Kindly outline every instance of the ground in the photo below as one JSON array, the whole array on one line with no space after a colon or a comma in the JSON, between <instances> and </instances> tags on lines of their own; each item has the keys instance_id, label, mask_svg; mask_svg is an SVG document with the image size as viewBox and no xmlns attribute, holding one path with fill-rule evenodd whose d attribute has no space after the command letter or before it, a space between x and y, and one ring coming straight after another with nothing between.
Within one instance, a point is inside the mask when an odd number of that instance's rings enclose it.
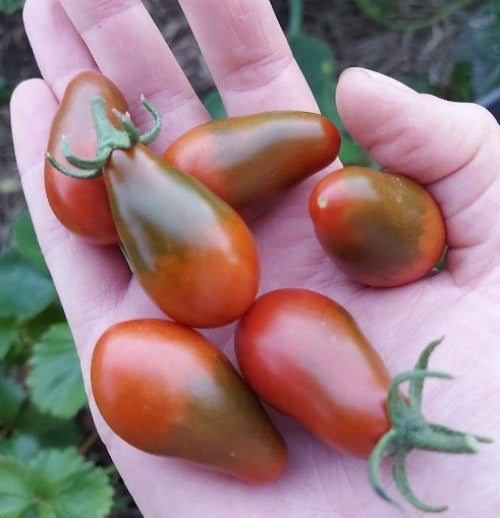
<instances>
[{"instance_id":1,"label":"ground","mask_svg":"<svg viewBox=\"0 0 500 518\"><path fill-rule=\"evenodd\" d=\"M333 1L329 0L304 0L304 21L307 31L324 39L331 45L338 62L339 71L348 66L365 66L395 76L410 72L423 74L435 83L441 83L449 75L454 44L463 20L462 15L456 14L430 28L397 32L386 28L367 19L358 9L352 0ZM146 4L184 70L198 93L203 96L212 88L212 82L196 44L177 2L170 0L145 0ZM12 86L25 79L40 75L22 25L22 16L19 12L12 15L0 14L0 75L5 77ZM0 211L0 248L6 244L13 215L24 203L19 183L12 144L8 106L0 106ZM400 16L408 15L415 19L428 15L446 0L404 0L399 3ZM272 4L282 26L286 28L288 16L288 0L272 0Z\"/></svg>"}]
</instances>

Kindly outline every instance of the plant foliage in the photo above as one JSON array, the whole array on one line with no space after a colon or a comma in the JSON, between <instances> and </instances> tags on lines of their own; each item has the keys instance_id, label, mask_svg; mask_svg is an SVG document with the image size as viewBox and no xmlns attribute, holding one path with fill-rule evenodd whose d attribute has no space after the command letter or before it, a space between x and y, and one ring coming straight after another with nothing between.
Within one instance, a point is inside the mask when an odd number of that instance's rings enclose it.
<instances>
[{"instance_id":1,"label":"plant foliage","mask_svg":"<svg viewBox=\"0 0 500 518\"><path fill-rule=\"evenodd\" d=\"M6 13L7 14L11 14L18 10L20 10L23 6L25 2L25 0L0 0L0 12Z\"/></svg>"},{"instance_id":2,"label":"plant foliage","mask_svg":"<svg viewBox=\"0 0 500 518\"><path fill-rule=\"evenodd\" d=\"M83 457L85 449L80 447L96 434L84 424L88 409L79 364L71 334L37 241L28 211L21 211L14 220L10 245L0 255L0 517L12 518L34 516L46 516L66 518L81 517L97 518L108 516L112 503L113 487L103 469Z\"/></svg>"}]
</instances>

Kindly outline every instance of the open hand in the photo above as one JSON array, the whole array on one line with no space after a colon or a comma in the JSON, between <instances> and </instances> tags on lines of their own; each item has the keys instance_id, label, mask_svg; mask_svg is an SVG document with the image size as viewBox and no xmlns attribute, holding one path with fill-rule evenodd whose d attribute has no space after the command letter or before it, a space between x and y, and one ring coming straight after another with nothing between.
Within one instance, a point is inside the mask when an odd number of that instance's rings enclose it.
<instances>
[{"instance_id":1,"label":"open hand","mask_svg":"<svg viewBox=\"0 0 500 518\"><path fill-rule=\"evenodd\" d=\"M500 507L500 450L500 352L498 336L500 318L500 219L497 212L500 196L500 128L491 115L476 105L452 103L417 93L387 77L362 69L349 69L341 75L336 96L340 115L354 139L369 151L383 167L408 176L423 184L437 200L445 217L449 250L444 272L403 287L379 290L355 285L333 266L316 240L308 213L308 196L317 176L296 187L274 209L250 226L258 243L262 273L260 294L279 287L304 287L324 293L346 307L384 360L392 375L412 367L422 347L442 334L446 338L431 360L431 367L456 375L455 382L428 380L424 397L424 411L430 420L490 437L497 442L475 456L441 455L419 452L409 459L409 476L415 492L427 503L448 504L453 517L493 517ZM79 72L86 69L102 70L120 89L128 100L132 118L147 125L139 100L142 93L164 114L165 130L152 147L158 152L188 129L209 119L208 115L140 0L27 0L24 21L43 78L26 81L17 88L12 99L12 125L17 159L26 197L37 234L73 332L96 426L136 503L146 517L213 517L229 513L242 518L383 517L399 516L399 512L381 500L367 483L366 462L333 452L296 423L276 413L270 413L289 446L289 468L276 483L253 487L177 460L150 456L127 445L106 426L93 403L89 380L90 359L94 345L104 330L114 323L132 318L165 317L155 308L129 270L118 248L93 246L66 231L52 214L43 191L43 158L51 122L68 82ZM179 0L230 116L277 109L317 110L314 98L292 55L268 0ZM233 359L233 325L204 333ZM420 512L408 510L408 516L421 516Z\"/></svg>"}]
</instances>

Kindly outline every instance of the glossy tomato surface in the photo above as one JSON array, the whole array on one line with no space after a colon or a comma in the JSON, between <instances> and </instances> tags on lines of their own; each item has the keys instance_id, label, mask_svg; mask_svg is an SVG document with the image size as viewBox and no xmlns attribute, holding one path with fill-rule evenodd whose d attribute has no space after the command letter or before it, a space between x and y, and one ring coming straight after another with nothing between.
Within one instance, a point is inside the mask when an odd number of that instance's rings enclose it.
<instances>
[{"instance_id":1,"label":"glossy tomato surface","mask_svg":"<svg viewBox=\"0 0 500 518\"><path fill-rule=\"evenodd\" d=\"M64 158L61 148L61 139L64 134L69 139L72 153L85 158L94 158L97 145L97 138L92 115L91 100L98 95L106 100L108 117L119 128L119 123L111 110L115 108L122 112L127 111L127 104L122 94L112 82L100 73L92 71L86 71L77 75L69 84L52 123L47 150L61 165L74 169ZM55 215L65 227L91 242L98 244L110 244L119 242L119 237L112 218L103 177L92 179L79 179L67 176L55 169L47 160L44 173L46 194L50 205Z\"/></svg>"},{"instance_id":2,"label":"glossy tomato surface","mask_svg":"<svg viewBox=\"0 0 500 518\"><path fill-rule=\"evenodd\" d=\"M367 168L351 166L332 173L323 178L313 189L309 203L310 213L318 240L337 266L353 280L370 286L389 287L410 283L429 273L439 260L444 250L446 236L444 220L437 203L424 188L412 180L401 175L385 172L380 172Z\"/></svg>"},{"instance_id":3,"label":"glossy tomato surface","mask_svg":"<svg viewBox=\"0 0 500 518\"><path fill-rule=\"evenodd\" d=\"M250 310L240 321L235 336L235 344L238 362L244 377L263 400L278 410L296 419L333 448L361 457L367 457L379 439L390 427L386 409L386 395L390 380L388 373L381 359L367 341L351 316L345 309L327 297L315 292L303 289L281 289L264 294L258 298Z\"/></svg>"},{"instance_id":4,"label":"glossy tomato surface","mask_svg":"<svg viewBox=\"0 0 500 518\"><path fill-rule=\"evenodd\" d=\"M273 480L282 473L287 459L287 451L283 439L269 419L258 400L227 359L214 345L198 333L175 323L158 320L134 320L117 324L106 331L98 341L92 357L91 376L92 389L98 408L111 429L131 445L152 454L178 457L234 476L250 482L264 482Z\"/></svg>"},{"instance_id":5,"label":"glossy tomato surface","mask_svg":"<svg viewBox=\"0 0 500 518\"><path fill-rule=\"evenodd\" d=\"M180 323L194 327L215 327L225 325L239 318L249 307L255 298L259 282L259 265L256 244L246 224L234 210L197 180L170 167L143 145L137 145L128 150L114 150L104 169L104 173L114 218L131 266L145 290L157 305L169 316Z\"/></svg>"},{"instance_id":6,"label":"glossy tomato surface","mask_svg":"<svg viewBox=\"0 0 500 518\"><path fill-rule=\"evenodd\" d=\"M270 207L277 196L312 174L327 166L337 157L340 145L340 136L335 126L328 118L315 113L292 111L262 113L211 121L191 129L171 144L164 153L164 159L171 165L192 175L206 185L247 219L253 219Z\"/></svg>"}]
</instances>

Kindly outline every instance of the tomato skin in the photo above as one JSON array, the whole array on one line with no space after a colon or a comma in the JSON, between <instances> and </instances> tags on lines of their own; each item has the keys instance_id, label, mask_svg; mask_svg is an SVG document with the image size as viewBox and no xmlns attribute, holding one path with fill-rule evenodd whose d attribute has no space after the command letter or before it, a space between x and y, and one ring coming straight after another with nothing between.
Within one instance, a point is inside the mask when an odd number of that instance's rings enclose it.
<instances>
[{"instance_id":1,"label":"tomato skin","mask_svg":"<svg viewBox=\"0 0 500 518\"><path fill-rule=\"evenodd\" d=\"M340 145L340 136L334 124L327 118L319 114L306 112L283 111L262 113L211 121L191 129L171 144L164 152L163 159L172 166L190 174L206 185L248 220L253 219L268 209L277 196L314 173L329 165L337 157Z\"/></svg>"},{"instance_id":2,"label":"tomato skin","mask_svg":"<svg viewBox=\"0 0 500 518\"><path fill-rule=\"evenodd\" d=\"M360 457L367 457L379 439L391 427L386 410L386 396L390 377L381 359L367 341L348 312L329 298L313 291L292 288L273 291L260 296L238 325L235 337L235 344L238 362L245 379L264 401L278 410L296 419L333 448Z\"/></svg>"},{"instance_id":3,"label":"tomato skin","mask_svg":"<svg viewBox=\"0 0 500 518\"><path fill-rule=\"evenodd\" d=\"M274 480L283 472L287 459L287 448L281 436L269 419L257 398L219 349L197 332L175 323L159 320L147 319L119 323L108 329L98 341L92 357L91 374L92 389L99 410L110 427L128 443L151 454L178 457L234 476L249 482L266 482Z\"/></svg>"},{"instance_id":4,"label":"tomato skin","mask_svg":"<svg viewBox=\"0 0 500 518\"><path fill-rule=\"evenodd\" d=\"M313 188L309 202L310 213L318 240L337 266L353 280L368 285L378 287L391 287L413 282L431 271L442 255L445 244L445 224L438 205L426 190L411 179L394 173L380 172L367 168L351 166L327 175Z\"/></svg>"},{"instance_id":5,"label":"tomato skin","mask_svg":"<svg viewBox=\"0 0 500 518\"><path fill-rule=\"evenodd\" d=\"M203 185L188 175L171 168L145 146L139 144L128 150L114 149L104 169L104 175L114 218L123 244L134 272L147 293L165 313L178 322L193 327L215 327L225 325L239 318L250 306L255 298L259 282L259 265L256 244L247 226L238 214Z\"/></svg>"},{"instance_id":6,"label":"tomato skin","mask_svg":"<svg viewBox=\"0 0 500 518\"><path fill-rule=\"evenodd\" d=\"M91 158L96 154L97 138L92 116L91 100L98 95L107 101L107 115L116 127L121 127L112 111L113 107L122 112L127 111L127 104L122 94L112 82L100 73L92 71L86 71L77 75L69 84L52 123L47 150L61 165L74 169L64 158L61 148L61 139L64 134L69 140L72 152L76 155ZM119 238L111 213L103 177L92 179L78 179L67 176L54 168L49 162L45 160L44 178L47 197L54 214L65 227L90 242L102 245L119 243Z\"/></svg>"}]
</instances>

